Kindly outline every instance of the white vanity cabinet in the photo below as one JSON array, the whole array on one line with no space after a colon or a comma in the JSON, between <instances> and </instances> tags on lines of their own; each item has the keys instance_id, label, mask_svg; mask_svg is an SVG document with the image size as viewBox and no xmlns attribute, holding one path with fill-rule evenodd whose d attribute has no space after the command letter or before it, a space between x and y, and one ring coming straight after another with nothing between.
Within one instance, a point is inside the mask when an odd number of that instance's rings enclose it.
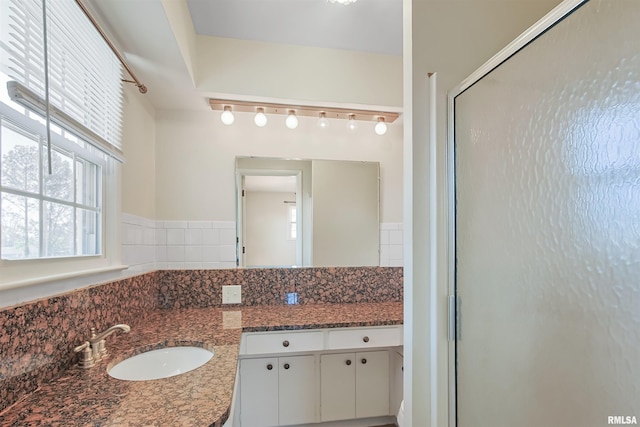
<instances>
[{"instance_id":1,"label":"white vanity cabinet","mask_svg":"<svg viewBox=\"0 0 640 427\"><path fill-rule=\"evenodd\" d=\"M398 414L403 398L403 378L404 364L402 347L400 349L391 352L391 367L392 371L391 376L392 383L390 388L391 392L391 414Z\"/></svg>"},{"instance_id":2,"label":"white vanity cabinet","mask_svg":"<svg viewBox=\"0 0 640 427\"><path fill-rule=\"evenodd\" d=\"M243 342L244 348L246 354L275 354L284 353L307 352L322 350L324 347L324 335L323 331L296 331L286 332L276 332L254 333L246 334L245 338Z\"/></svg>"},{"instance_id":3,"label":"white vanity cabinet","mask_svg":"<svg viewBox=\"0 0 640 427\"><path fill-rule=\"evenodd\" d=\"M269 427L278 425L278 408L279 404L278 381L278 358L261 358L259 359L246 359L240 361L240 401L241 405L240 420L242 426Z\"/></svg>"},{"instance_id":4,"label":"white vanity cabinet","mask_svg":"<svg viewBox=\"0 0 640 427\"><path fill-rule=\"evenodd\" d=\"M363 352L330 354L321 355L320 371L321 375L320 385L321 391L321 421L343 420L357 418L364 418L390 415L390 391L389 350Z\"/></svg>"},{"instance_id":5,"label":"white vanity cabinet","mask_svg":"<svg viewBox=\"0 0 640 427\"><path fill-rule=\"evenodd\" d=\"M402 346L402 325L389 326L303 330L294 331L247 332L241 337L239 372L239 398L236 415L241 427L256 427L297 426L322 422L345 421L345 426L350 425L348 420L367 418L382 420L377 424L388 424L395 409L396 371L393 367L395 350Z\"/></svg>"},{"instance_id":6,"label":"white vanity cabinet","mask_svg":"<svg viewBox=\"0 0 640 427\"><path fill-rule=\"evenodd\" d=\"M247 359L240 360L240 400L241 404L240 419L242 426L259 427L268 427L310 423L315 422L316 414L316 396L315 357L310 355Z\"/></svg>"},{"instance_id":7,"label":"white vanity cabinet","mask_svg":"<svg viewBox=\"0 0 640 427\"><path fill-rule=\"evenodd\" d=\"M302 356L291 356L279 358L279 389L278 393L279 403L278 407L279 411L279 425L284 426L288 425L310 423L315 422L316 418L316 400L317 402L315 367L315 357L312 355L304 355Z\"/></svg>"}]
</instances>

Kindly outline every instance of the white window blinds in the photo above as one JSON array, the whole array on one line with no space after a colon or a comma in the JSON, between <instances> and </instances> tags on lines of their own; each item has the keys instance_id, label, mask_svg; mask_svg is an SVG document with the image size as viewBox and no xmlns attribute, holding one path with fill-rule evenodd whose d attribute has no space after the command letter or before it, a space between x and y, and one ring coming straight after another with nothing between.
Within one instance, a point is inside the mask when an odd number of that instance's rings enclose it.
<instances>
[{"instance_id":1,"label":"white window blinds","mask_svg":"<svg viewBox=\"0 0 640 427\"><path fill-rule=\"evenodd\" d=\"M122 70L119 61L74 0L48 0L47 5L47 41L49 64L49 92L52 120L63 126L72 127L100 148L121 160L122 94ZM37 109L42 109L45 96L43 25L42 0L0 0L0 61L1 71L19 84L13 86L12 97Z\"/></svg>"}]
</instances>

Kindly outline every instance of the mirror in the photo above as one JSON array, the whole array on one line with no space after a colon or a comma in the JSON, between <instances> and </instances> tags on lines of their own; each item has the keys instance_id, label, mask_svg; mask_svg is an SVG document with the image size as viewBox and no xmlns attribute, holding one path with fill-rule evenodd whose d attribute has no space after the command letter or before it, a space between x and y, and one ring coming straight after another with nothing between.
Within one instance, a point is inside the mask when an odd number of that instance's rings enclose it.
<instances>
[{"instance_id":1,"label":"mirror","mask_svg":"<svg viewBox=\"0 0 640 427\"><path fill-rule=\"evenodd\" d=\"M237 244L238 266L246 267L369 266L379 266L379 162L281 159L250 157L236 157L237 212Z\"/></svg>"}]
</instances>

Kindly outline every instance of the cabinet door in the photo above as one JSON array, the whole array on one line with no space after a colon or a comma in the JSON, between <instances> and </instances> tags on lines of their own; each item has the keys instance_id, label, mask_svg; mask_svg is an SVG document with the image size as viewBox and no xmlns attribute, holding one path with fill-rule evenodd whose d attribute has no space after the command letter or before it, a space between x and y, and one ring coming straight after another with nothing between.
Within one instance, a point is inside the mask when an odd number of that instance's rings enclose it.
<instances>
[{"instance_id":1,"label":"cabinet door","mask_svg":"<svg viewBox=\"0 0 640 427\"><path fill-rule=\"evenodd\" d=\"M355 418L355 397L356 393L355 378L355 370L356 364L355 357L355 353L346 353L342 354L334 354L322 355L320 364L321 378L320 382L321 392L321 421L325 421L342 420Z\"/></svg>"},{"instance_id":2,"label":"cabinet door","mask_svg":"<svg viewBox=\"0 0 640 427\"><path fill-rule=\"evenodd\" d=\"M380 416L385 416L390 414L389 401L389 351L375 351L373 352L364 352L356 353L356 418Z\"/></svg>"},{"instance_id":3,"label":"cabinet door","mask_svg":"<svg viewBox=\"0 0 640 427\"><path fill-rule=\"evenodd\" d=\"M392 384L391 391L391 406L390 411L392 415L397 414L403 399L403 355L395 351L391 352L392 361L391 366L392 366L391 377Z\"/></svg>"},{"instance_id":4,"label":"cabinet door","mask_svg":"<svg viewBox=\"0 0 640 427\"><path fill-rule=\"evenodd\" d=\"M270 427L278 425L278 358L262 358L260 359L245 359L240 361L240 421L242 427Z\"/></svg>"},{"instance_id":5,"label":"cabinet door","mask_svg":"<svg viewBox=\"0 0 640 427\"><path fill-rule=\"evenodd\" d=\"M283 357L279 358L279 425L303 424L316 422L316 385L315 356L311 355L297 356Z\"/></svg>"}]
</instances>

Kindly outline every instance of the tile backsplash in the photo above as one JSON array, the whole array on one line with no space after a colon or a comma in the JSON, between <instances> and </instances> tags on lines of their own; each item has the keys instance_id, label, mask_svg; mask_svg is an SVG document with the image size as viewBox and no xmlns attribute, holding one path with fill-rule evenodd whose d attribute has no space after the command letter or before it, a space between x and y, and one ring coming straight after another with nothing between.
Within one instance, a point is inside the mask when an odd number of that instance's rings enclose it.
<instances>
[{"instance_id":1,"label":"tile backsplash","mask_svg":"<svg viewBox=\"0 0 640 427\"><path fill-rule=\"evenodd\" d=\"M212 269L235 268L236 252L235 222L219 221L158 221L156 227L156 252L157 268L162 269Z\"/></svg>"},{"instance_id":2,"label":"tile backsplash","mask_svg":"<svg viewBox=\"0 0 640 427\"><path fill-rule=\"evenodd\" d=\"M156 221L128 214L122 214L122 262L129 267L129 272L141 273L158 269L165 270L188 269L226 269L235 267L236 253L236 224L232 221ZM380 227L380 266L391 267L401 267L403 263L403 223L382 223Z\"/></svg>"},{"instance_id":3,"label":"tile backsplash","mask_svg":"<svg viewBox=\"0 0 640 427\"><path fill-rule=\"evenodd\" d=\"M130 272L143 272L158 269L215 269L234 268L236 256L235 237L235 222L223 221L156 221L123 213L122 218L122 258L123 264L128 265Z\"/></svg>"},{"instance_id":4,"label":"tile backsplash","mask_svg":"<svg viewBox=\"0 0 640 427\"><path fill-rule=\"evenodd\" d=\"M168 270L159 272L160 306L164 308L187 308L216 306L222 303L222 286L231 285L242 285L242 305L276 305L287 304L287 293L296 292L298 304L343 303L366 303L390 301L403 302L403 270L399 267L311 267L309 268L267 268L212 270Z\"/></svg>"},{"instance_id":5,"label":"tile backsplash","mask_svg":"<svg viewBox=\"0 0 640 427\"><path fill-rule=\"evenodd\" d=\"M380 226L380 266L403 267L403 255L404 229L402 223L382 223Z\"/></svg>"}]
</instances>

